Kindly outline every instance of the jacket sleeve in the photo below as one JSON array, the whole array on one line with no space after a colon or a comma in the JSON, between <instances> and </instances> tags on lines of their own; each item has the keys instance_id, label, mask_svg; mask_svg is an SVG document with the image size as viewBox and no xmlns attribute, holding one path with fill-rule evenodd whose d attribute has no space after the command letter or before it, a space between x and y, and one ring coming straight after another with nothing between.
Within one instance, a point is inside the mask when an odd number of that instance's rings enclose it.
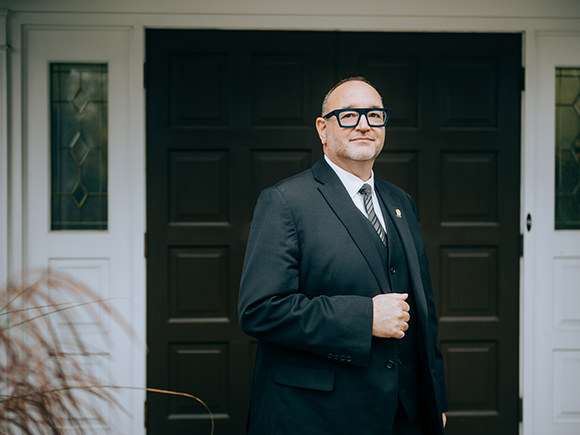
<instances>
[{"instance_id":1,"label":"jacket sleeve","mask_svg":"<svg viewBox=\"0 0 580 435\"><path fill-rule=\"evenodd\" d=\"M276 186L263 191L257 202L246 252L239 294L239 319L243 331L259 339L348 364L363 366L367 364L371 348L373 308L371 298L357 295L318 295L309 288L309 298L301 288L300 279L300 268L301 254L298 231L292 208Z\"/></svg>"}]
</instances>

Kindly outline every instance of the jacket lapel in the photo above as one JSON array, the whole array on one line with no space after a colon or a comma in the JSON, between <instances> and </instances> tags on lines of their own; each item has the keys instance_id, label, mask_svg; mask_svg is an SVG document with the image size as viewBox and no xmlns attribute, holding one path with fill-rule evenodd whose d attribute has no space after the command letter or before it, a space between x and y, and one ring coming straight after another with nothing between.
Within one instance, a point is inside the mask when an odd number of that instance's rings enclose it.
<instances>
[{"instance_id":1,"label":"jacket lapel","mask_svg":"<svg viewBox=\"0 0 580 435\"><path fill-rule=\"evenodd\" d=\"M384 208L382 210L390 215L401 238L407 259L410 277L414 292L415 300L421 320L421 325L427 325L428 315L426 299L421 277L421 272L416 248L412 234L408 225L404 210L401 203L391 195L391 191L387 183L379 179L375 179L375 188Z\"/></svg>"},{"instance_id":2,"label":"jacket lapel","mask_svg":"<svg viewBox=\"0 0 580 435\"><path fill-rule=\"evenodd\" d=\"M385 249L380 240L369 228L370 223L368 220L353 203L339 178L326 162L323 158L316 163L312 169L314 177L320 184L318 189L338 218L342 223L367 262L376 279L382 291L384 291L388 288L388 284L385 270L386 264L381 255L381 250Z\"/></svg>"}]
</instances>

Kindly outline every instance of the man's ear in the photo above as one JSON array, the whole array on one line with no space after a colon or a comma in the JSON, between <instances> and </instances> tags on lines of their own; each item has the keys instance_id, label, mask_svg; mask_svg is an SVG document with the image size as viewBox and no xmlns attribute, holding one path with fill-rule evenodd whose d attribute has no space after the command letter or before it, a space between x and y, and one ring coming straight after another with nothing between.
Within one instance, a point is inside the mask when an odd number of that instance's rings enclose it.
<instances>
[{"instance_id":1,"label":"man's ear","mask_svg":"<svg viewBox=\"0 0 580 435\"><path fill-rule=\"evenodd\" d=\"M316 120L316 127L320 140L323 145L326 145L326 121L323 117L318 117Z\"/></svg>"}]
</instances>

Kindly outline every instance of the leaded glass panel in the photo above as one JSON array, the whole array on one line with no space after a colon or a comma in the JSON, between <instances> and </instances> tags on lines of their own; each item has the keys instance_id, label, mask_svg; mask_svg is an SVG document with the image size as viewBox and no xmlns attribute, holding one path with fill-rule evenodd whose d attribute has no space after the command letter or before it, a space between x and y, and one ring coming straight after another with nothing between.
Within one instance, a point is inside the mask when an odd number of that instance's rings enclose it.
<instances>
[{"instance_id":1,"label":"leaded glass panel","mask_svg":"<svg viewBox=\"0 0 580 435\"><path fill-rule=\"evenodd\" d=\"M555 229L580 229L580 68L556 68L556 159L555 202Z\"/></svg>"},{"instance_id":2,"label":"leaded glass panel","mask_svg":"<svg viewBox=\"0 0 580 435\"><path fill-rule=\"evenodd\" d=\"M53 63L50 67L51 103L51 230L106 230L108 222L107 198L108 186L107 158L108 150L108 69L106 64L87 64Z\"/></svg>"}]
</instances>

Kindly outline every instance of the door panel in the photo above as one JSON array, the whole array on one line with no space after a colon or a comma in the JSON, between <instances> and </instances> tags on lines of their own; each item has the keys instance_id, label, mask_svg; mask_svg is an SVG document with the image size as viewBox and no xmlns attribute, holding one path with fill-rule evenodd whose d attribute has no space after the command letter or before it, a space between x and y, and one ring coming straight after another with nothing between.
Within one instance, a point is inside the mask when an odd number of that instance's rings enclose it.
<instances>
[{"instance_id":1,"label":"door panel","mask_svg":"<svg viewBox=\"0 0 580 435\"><path fill-rule=\"evenodd\" d=\"M22 252L10 261L20 262L29 279L39 277L28 273L47 268L70 277L93 291L95 296L91 297L81 291L69 292L52 284L47 287L53 300L66 304L74 320L65 326L56 312L49 316L54 321L55 333L64 341L54 349L62 348L68 364L80 364L104 385L142 385L142 349L140 343L143 332L142 325L133 325L135 334L128 334L124 325L117 322L118 316L131 323L142 309L141 284L133 281L136 271L128 266L135 255L135 242L142 232L141 199L133 200L142 191L129 167L141 152L138 142L131 139L130 101L131 33L126 27L72 27L55 25L51 26L25 26L22 31L24 45L20 54L24 65L22 86L27 92L22 97L23 135L22 186L14 186L15 199L22 194L22 233ZM70 411L77 421L66 425L68 433L78 423L86 433L109 433L114 429L118 433L139 433L142 429L141 416L144 393L118 388L109 392L123 405L123 411L106 400L102 401L91 395L72 395L85 404L81 412ZM51 204L51 193L68 190L83 193L74 200L79 211L62 213L72 224L80 215L96 216L105 229L51 229L51 222L58 223ZM61 63L80 66L70 68L70 80L58 81L64 84L57 100L66 116L59 118L55 109L51 114L51 91L51 67ZM105 223L90 211L94 191L107 192ZM51 187L51 180L63 166L70 170L72 164L79 180L65 182L57 189ZM90 64L107 66L107 77L99 76L100 83L80 71ZM96 107L105 104L105 122L95 122ZM51 163L51 148L57 144L60 150L58 159ZM108 150L100 155L95 145L100 141ZM104 308L105 302L113 307L117 314L112 316ZM107 180L104 186L95 187L94 178ZM6 426L3 418L3 432L22 432ZM105 162L97 167L92 160L105 157ZM131 266L140 270L140 260ZM8 349L2 345L2 358ZM84 305L89 311L78 311ZM95 297L103 302L89 301ZM139 156L137 166L143 165ZM70 379L75 370L67 373Z\"/></svg>"},{"instance_id":2,"label":"door panel","mask_svg":"<svg viewBox=\"0 0 580 435\"><path fill-rule=\"evenodd\" d=\"M237 290L253 205L262 189L305 168L322 156L314 125L323 95L341 76L364 75L382 91L386 106L393 108L386 145L375 166L376 174L403 187L415 198L430 257L440 323L440 340L445 359L450 405L448 434L483 433L513 434L517 430L519 214L520 35L422 34L149 30L147 34L147 119L149 256L148 261L148 386L195 393L209 404L216 419L216 433L243 434L256 343L238 330L236 314ZM209 433L209 422L203 407L192 401L149 396L149 433Z\"/></svg>"},{"instance_id":3,"label":"door panel","mask_svg":"<svg viewBox=\"0 0 580 435\"><path fill-rule=\"evenodd\" d=\"M339 54L339 76L363 74L382 91L386 106L393 107L393 119L389 123L385 148L374 167L377 175L401 186L415 197L429 254L440 323L440 341L445 363L450 410L447 434L517 433L519 269L519 185L520 147L519 143L521 35L385 34L338 34L339 46L345 50Z\"/></svg>"},{"instance_id":4,"label":"door panel","mask_svg":"<svg viewBox=\"0 0 580 435\"><path fill-rule=\"evenodd\" d=\"M334 73L324 68L329 55L314 47L326 47L333 39L329 34L192 31L147 31L147 60L149 76L147 91L148 173L148 327L149 331L148 385L191 393L206 401L216 421L216 433L242 434L247 413L254 343L239 330L236 313L239 279L253 206L261 189L312 165L321 154L311 122L318 114L318 103L334 78ZM148 399L150 433L209 433L210 423L205 409L194 400L151 395Z\"/></svg>"},{"instance_id":5,"label":"door panel","mask_svg":"<svg viewBox=\"0 0 580 435\"><path fill-rule=\"evenodd\" d=\"M534 435L547 434L560 435L580 433L580 230L572 226L578 209L578 183L580 179L579 142L578 135L580 123L580 80L572 78L577 88L557 86L556 71L561 67L580 69L580 32L557 34L538 34L537 39L537 103L534 108L535 118L533 148L531 154L535 171L543 176L535 178L530 186L533 196L530 206L531 227L526 234L526 275L530 281L525 300L529 307L525 312L529 314L524 331L524 346L530 354L525 360L524 384L526 393L524 420L526 432ZM576 193L576 199L571 198L568 228L559 228L557 216L558 197L566 186ZM569 90L557 99L557 88ZM571 155L567 166L564 152L567 148ZM574 101L576 106L574 111L570 107Z\"/></svg>"}]
</instances>

